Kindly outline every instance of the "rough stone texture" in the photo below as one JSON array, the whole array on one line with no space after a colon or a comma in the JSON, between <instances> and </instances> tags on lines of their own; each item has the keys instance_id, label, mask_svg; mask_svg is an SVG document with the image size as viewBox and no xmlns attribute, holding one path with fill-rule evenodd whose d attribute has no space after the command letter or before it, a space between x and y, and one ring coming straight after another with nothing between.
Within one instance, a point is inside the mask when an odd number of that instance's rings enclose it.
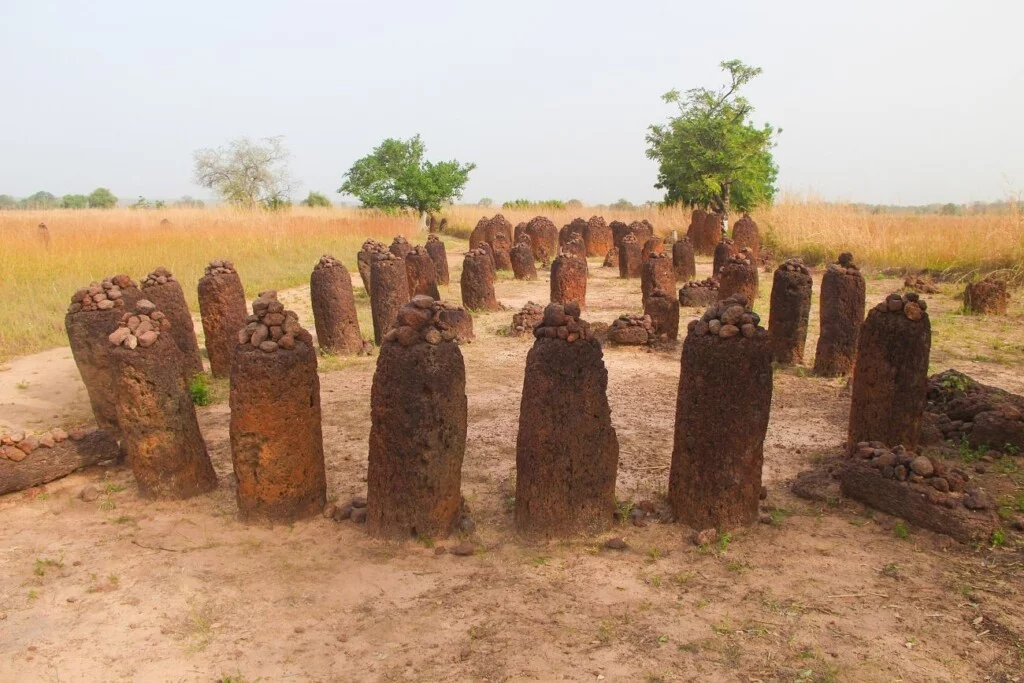
<instances>
[{"instance_id":1,"label":"rough stone texture","mask_svg":"<svg viewBox=\"0 0 1024 683\"><path fill-rule=\"evenodd\" d=\"M483 249L475 249L467 252L464 259L460 284L461 288L462 301L465 307L471 310L494 311L500 310L502 305L496 300L494 288L495 274L492 257Z\"/></svg>"},{"instance_id":2,"label":"rough stone texture","mask_svg":"<svg viewBox=\"0 0 1024 683\"><path fill-rule=\"evenodd\" d=\"M104 430L94 429L76 434L71 439L61 430L56 429L34 438L41 443L48 433L51 437L57 435L51 447L40 446L25 453L18 442L12 442L12 446L0 446L0 495L23 490L59 479L79 469L104 461L117 459L121 454L116 438ZM34 437L26 436L25 441Z\"/></svg>"},{"instance_id":3,"label":"rough stone texture","mask_svg":"<svg viewBox=\"0 0 1024 683\"><path fill-rule=\"evenodd\" d=\"M512 266L510 258L511 243L508 236L503 233L496 233L490 244L492 248L492 257L494 261L496 271L507 271L512 270Z\"/></svg>"},{"instance_id":4,"label":"rough stone texture","mask_svg":"<svg viewBox=\"0 0 1024 683\"><path fill-rule=\"evenodd\" d=\"M609 226L612 232L613 246L619 249L622 240L627 234L631 234L630 226L622 221L614 220Z\"/></svg>"},{"instance_id":5,"label":"rough stone texture","mask_svg":"<svg viewBox=\"0 0 1024 683\"><path fill-rule=\"evenodd\" d=\"M715 528L721 530L757 521L762 478L763 444L767 430L772 393L771 352L767 332L754 320L739 327L750 329L750 334L733 332L744 315L750 315L741 296L710 307L701 320L691 322L683 346L677 404L675 433L668 496L676 520L697 529Z\"/></svg>"},{"instance_id":6,"label":"rough stone texture","mask_svg":"<svg viewBox=\"0 0 1024 683\"><path fill-rule=\"evenodd\" d=\"M850 446L863 441L879 441L891 446L901 445L910 450L917 450L921 423L928 392L928 369L931 339L930 320L920 306L918 296L912 293L904 296L895 293L870 311L860 331L857 349L857 361L853 376L848 442Z\"/></svg>"},{"instance_id":7,"label":"rough stone texture","mask_svg":"<svg viewBox=\"0 0 1024 683\"><path fill-rule=\"evenodd\" d=\"M560 254L568 254L583 260L586 260L586 248L582 239L577 235L573 235L571 239L560 248Z\"/></svg>"},{"instance_id":8,"label":"rough stone texture","mask_svg":"<svg viewBox=\"0 0 1024 683\"><path fill-rule=\"evenodd\" d=\"M396 256L404 260L413 247L404 236L396 236L389 247L389 251Z\"/></svg>"},{"instance_id":9,"label":"rough stone texture","mask_svg":"<svg viewBox=\"0 0 1024 683\"><path fill-rule=\"evenodd\" d=\"M586 300L588 265L585 259L564 252L551 265L550 290L551 303L566 304L574 301L581 309L586 307Z\"/></svg>"},{"instance_id":10,"label":"rough stone texture","mask_svg":"<svg viewBox=\"0 0 1024 683\"><path fill-rule=\"evenodd\" d=\"M480 247L484 243L493 244L495 236L500 234L505 236L511 245L513 234L513 229L511 223L501 214L496 214L493 218L482 217L475 227L470 236L470 249L475 249Z\"/></svg>"},{"instance_id":11,"label":"rough stone texture","mask_svg":"<svg viewBox=\"0 0 1024 683\"><path fill-rule=\"evenodd\" d=\"M716 246L722 238L721 217L718 213L709 213L701 209L695 209L691 216L691 222L688 228L687 234L696 254L705 255L712 255Z\"/></svg>"},{"instance_id":12,"label":"rough stone texture","mask_svg":"<svg viewBox=\"0 0 1024 683\"><path fill-rule=\"evenodd\" d=\"M375 343L379 346L385 334L395 325L399 308L411 299L408 287L408 278L404 260L392 254L377 254L371 265L371 310Z\"/></svg>"},{"instance_id":13,"label":"rough stone texture","mask_svg":"<svg viewBox=\"0 0 1024 683\"><path fill-rule=\"evenodd\" d=\"M613 523L615 504L615 484L619 449L607 399L607 374L599 342L595 340L588 324L578 318L579 310L573 305L552 304L546 308L543 321L534 331L536 340L527 357L517 441L515 520L517 531L532 535L569 535L582 532L595 533L608 529Z\"/></svg>"},{"instance_id":14,"label":"rough stone texture","mask_svg":"<svg viewBox=\"0 0 1024 683\"><path fill-rule=\"evenodd\" d=\"M976 314L1005 315L1010 297L1005 282L987 278L979 281L970 283L966 286L962 296L964 310L969 313Z\"/></svg>"},{"instance_id":15,"label":"rough stone texture","mask_svg":"<svg viewBox=\"0 0 1024 683\"><path fill-rule=\"evenodd\" d=\"M357 267L365 290L368 296L372 296L371 287L371 266L376 254L388 253L388 249L384 244L368 238L363 244L357 255Z\"/></svg>"},{"instance_id":16,"label":"rough stone texture","mask_svg":"<svg viewBox=\"0 0 1024 683\"><path fill-rule=\"evenodd\" d=\"M534 327L543 320L543 315L544 307L539 304L530 301L517 313L512 316L512 320L509 332L510 336L522 336L529 333L532 337Z\"/></svg>"},{"instance_id":17,"label":"rough stone texture","mask_svg":"<svg viewBox=\"0 0 1024 683\"><path fill-rule=\"evenodd\" d=\"M198 297L205 342L212 373L215 377L229 377L237 332L245 326L246 308L244 289L241 280L230 261L217 260L210 263L206 269L206 274L198 281Z\"/></svg>"},{"instance_id":18,"label":"rough stone texture","mask_svg":"<svg viewBox=\"0 0 1024 683\"><path fill-rule=\"evenodd\" d=\"M409 286L409 294L413 296L422 294L436 299L440 299L436 271L433 259L424 246L417 246L410 250L405 258L405 263Z\"/></svg>"},{"instance_id":19,"label":"rough stone texture","mask_svg":"<svg viewBox=\"0 0 1024 683\"><path fill-rule=\"evenodd\" d=\"M537 216L525 225L521 234L526 234L530 236L535 260L546 262L552 254L557 254L558 238L558 230L548 218L541 216Z\"/></svg>"},{"instance_id":20,"label":"rough stone texture","mask_svg":"<svg viewBox=\"0 0 1024 683\"><path fill-rule=\"evenodd\" d=\"M723 238L716 246L714 250L712 273L712 277L719 277L722 268L731 258L739 253L739 251L734 240L727 238Z\"/></svg>"},{"instance_id":21,"label":"rough stone texture","mask_svg":"<svg viewBox=\"0 0 1024 683\"><path fill-rule=\"evenodd\" d=\"M684 237L673 244L672 249L672 257L674 274L677 282L687 282L693 280L696 276L696 271L694 251L691 243L688 238Z\"/></svg>"},{"instance_id":22,"label":"rough stone texture","mask_svg":"<svg viewBox=\"0 0 1024 683\"><path fill-rule=\"evenodd\" d=\"M482 216L478 221L476 225L470 234L469 241L469 245L470 249L477 249L481 243L488 242L490 237L489 228L490 219L486 216Z\"/></svg>"},{"instance_id":23,"label":"rough stone texture","mask_svg":"<svg viewBox=\"0 0 1024 683\"><path fill-rule=\"evenodd\" d=\"M162 267L156 269L142 281L142 295L170 320L170 333L183 356L183 367L186 379L203 372L203 365L191 313L189 309L181 286L167 269Z\"/></svg>"},{"instance_id":24,"label":"rough stone texture","mask_svg":"<svg viewBox=\"0 0 1024 683\"><path fill-rule=\"evenodd\" d=\"M851 373L855 365L858 336L864 318L866 285L862 275L852 261L852 255L843 252L838 263L830 265L823 276L820 297L820 333L816 349L814 373L820 376L837 376Z\"/></svg>"},{"instance_id":25,"label":"rough stone texture","mask_svg":"<svg viewBox=\"0 0 1024 683\"><path fill-rule=\"evenodd\" d=\"M316 355L307 332L300 330L291 349L279 347L271 353L249 343L236 345L231 375L230 406L230 438L234 470L237 480L237 499L242 518L278 522L287 522L320 514L326 501L326 483L321 423L321 407ZM267 311L276 310L275 303L262 299L268 306ZM403 267L400 280L406 282ZM393 261L403 264L397 257Z\"/></svg>"},{"instance_id":26,"label":"rough stone texture","mask_svg":"<svg viewBox=\"0 0 1024 683\"><path fill-rule=\"evenodd\" d=\"M648 256L652 254L662 254L664 250L664 246L661 239L654 237L650 237L644 241L641 251L641 257L643 261L646 261Z\"/></svg>"},{"instance_id":27,"label":"rough stone texture","mask_svg":"<svg viewBox=\"0 0 1024 683\"><path fill-rule=\"evenodd\" d=\"M680 306L678 300L671 295L672 289L666 291L656 287L648 297L644 306L644 314L651 319L653 336L660 341L674 341L678 339L679 317Z\"/></svg>"},{"instance_id":28,"label":"rough stone texture","mask_svg":"<svg viewBox=\"0 0 1024 683\"><path fill-rule=\"evenodd\" d=\"M151 345L131 348L122 344L111 350L114 363L116 409L121 430L121 441L142 496L159 499L182 499L215 490L217 479L201 434L186 380L181 369L185 360L172 334L160 334ZM167 317L162 319L165 333L172 328ZM124 320L122 329L128 329L128 321Z\"/></svg>"},{"instance_id":29,"label":"rough stone texture","mask_svg":"<svg viewBox=\"0 0 1024 683\"><path fill-rule=\"evenodd\" d=\"M665 292L672 292L675 288L675 278L672 261L669 255L655 252L650 254L642 263L640 277L641 283L642 303L645 308L649 298L657 288Z\"/></svg>"},{"instance_id":30,"label":"rough stone texture","mask_svg":"<svg viewBox=\"0 0 1024 683\"><path fill-rule=\"evenodd\" d=\"M800 259L790 259L778 267L774 274L770 303L769 335L771 341L773 361L783 365L799 364L803 362L811 303L812 283L811 275Z\"/></svg>"},{"instance_id":31,"label":"rough stone texture","mask_svg":"<svg viewBox=\"0 0 1024 683\"><path fill-rule=\"evenodd\" d=\"M608 342L618 345L646 345L654 341L654 324L650 315L624 314L611 323L607 333Z\"/></svg>"},{"instance_id":32,"label":"rough stone texture","mask_svg":"<svg viewBox=\"0 0 1024 683\"><path fill-rule=\"evenodd\" d=\"M314 267L310 281L310 297L318 345L321 349L332 354L354 354L361 351L363 344L356 312L351 276L343 264L329 255L323 255Z\"/></svg>"},{"instance_id":33,"label":"rough stone texture","mask_svg":"<svg viewBox=\"0 0 1024 683\"><path fill-rule=\"evenodd\" d=\"M510 264L512 268L515 279L520 280L533 280L537 279L537 273L535 265L533 252L528 235L520 235L520 241L509 251Z\"/></svg>"},{"instance_id":34,"label":"rough stone texture","mask_svg":"<svg viewBox=\"0 0 1024 683\"><path fill-rule=\"evenodd\" d=\"M756 263L759 257L759 232L758 227L749 214L745 213L733 226L733 239L738 250L745 248L750 248Z\"/></svg>"},{"instance_id":35,"label":"rough stone texture","mask_svg":"<svg viewBox=\"0 0 1024 683\"><path fill-rule=\"evenodd\" d=\"M962 373L951 369L929 377L926 416L931 418L940 436L957 444L965 439L973 449L984 448L1024 452L1024 397L993 386L983 384Z\"/></svg>"},{"instance_id":36,"label":"rough stone texture","mask_svg":"<svg viewBox=\"0 0 1024 683\"><path fill-rule=\"evenodd\" d=\"M380 350L371 391L371 424L367 478L367 530L371 535L401 538L420 537L441 538L455 529L461 509L461 473L467 434L467 406L465 368L461 352L450 332L438 319L442 308L431 297L417 296L398 313L401 326L389 334Z\"/></svg>"},{"instance_id":37,"label":"rough stone texture","mask_svg":"<svg viewBox=\"0 0 1024 683\"><path fill-rule=\"evenodd\" d=\"M463 308L447 302L440 302L442 309L438 314L440 323L452 330L455 335L456 340L460 342L469 341L475 338L472 316Z\"/></svg>"},{"instance_id":38,"label":"rough stone texture","mask_svg":"<svg viewBox=\"0 0 1024 683\"><path fill-rule=\"evenodd\" d=\"M120 435L114 397L111 351L107 338L117 327L123 313L122 307L105 310L81 311L66 314L65 327L74 359L87 391L97 425L115 438Z\"/></svg>"},{"instance_id":39,"label":"rough stone texture","mask_svg":"<svg viewBox=\"0 0 1024 683\"><path fill-rule=\"evenodd\" d=\"M447 286L450 282L450 276L445 244L435 235L428 235L425 246L427 251L434 263L437 284L441 286Z\"/></svg>"},{"instance_id":40,"label":"rough stone texture","mask_svg":"<svg viewBox=\"0 0 1024 683\"><path fill-rule=\"evenodd\" d=\"M642 249L635 236L631 232L623 238L619 247L618 257L619 261L619 277L623 279L628 279L640 277L642 264Z\"/></svg>"},{"instance_id":41,"label":"rough stone texture","mask_svg":"<svg viewBox=\"0 0 1024 683\"><path fill-rule=\"evenodd\" d=\"M679 301L681 306L701 308L709 306L715 303L718 299L719 281L714 278L708 278L702 281L691 281L684 284L679 290Z\"/></svg>"},{"instance_id":42,"label":"rough stone texture","mask_svg":"<svg viewBox=\"0 0 1024 683\"><path fill-rule=\"evenodd\" d=\"M600 257L605 255L613 246L613 238L611 229L605 222L603 217L594 215L590 218L583 233L583 238L586 249L586 255L589 257Z\"/></svg>"},{"instance_id":43,"label":"rough stone texture","mask_svg":"<svg viewBox=\"0 0 1024 683\"><path fill-rule=\"evenodd\" d=\"M918 275L908 275L904 280L904 290L920 293L936 294L940 290L928 279L924 279Z\"/></svg>"},{"instance_id":44,"label":"rough stone texture","mask_svg":"<svg viewBox=\"0 0 1024 683\"><path fill-rule=\"evenodd\" d=\"M617 247L611 247L608 251L603 262L602 267L607 268L613 268L618 269L619 265L619 251Z\"/></svg>"},{"instance_id":45,"label":"rough stone texture","mask_svg":"<svg viewBox=\"0 0 1024 683\"><path fill-rule=\"evenodd\" d=\"M720 285L719 292L719 299L726 299L735 294L742 294L752 301L758 297L759 282L758 269L757 265L748 249L744 249L736 255L730 258L728 262L723 266L719 276Z\"/></svg>"},{"instance_id":46,"label":"rough stone texture","mask_svg":"<svg viewBox=\"0 0 1024 683\"><path fill-rule=\"evenodd\" d=\"M559 247L563 247L575 238L579 238L582 243L584 240L584 236L587 226L587 221L581 218L577 218L561 228L559 232Z\"/></svg>"},{"instance_id":47,"label":"rough stone texture","mask_svg":"<svg viewBox=\"0 0 1024 683\"><path fill-rule=\"evenodd\" d=\"M635 235L639 244L644 245L646 242L654 237L654 229L652 224L646 219L640 219L642 220L632 222L629 226L629 231Z\"/></svg>"}]
</instances>

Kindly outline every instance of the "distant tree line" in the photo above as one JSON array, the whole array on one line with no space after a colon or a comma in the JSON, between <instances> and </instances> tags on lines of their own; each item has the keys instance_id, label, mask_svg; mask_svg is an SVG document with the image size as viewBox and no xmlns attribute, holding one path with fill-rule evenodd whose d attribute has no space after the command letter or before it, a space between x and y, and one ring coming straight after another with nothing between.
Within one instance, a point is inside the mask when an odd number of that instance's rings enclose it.
<instances>
[{"instance_id":1,"label":"distant tree line","mask_svg":"<svg viewBox=\"0 0 1024 683\"><path fill-rule=\"evenodd\" d=\"M46 191L40 191L21 199L5 194L0 194L0 210L15 210L66 209L109 209L117 206L119 200L109 189L100 187L89 194L67 194L60 197ZM128 207L135 209L157 209L167 207L167 202L160 200L150 201L140 196L137 201ZM170 205L177 207L199 208L205 206L204 202L186 195Z\"/></svg>"}]
</instances>

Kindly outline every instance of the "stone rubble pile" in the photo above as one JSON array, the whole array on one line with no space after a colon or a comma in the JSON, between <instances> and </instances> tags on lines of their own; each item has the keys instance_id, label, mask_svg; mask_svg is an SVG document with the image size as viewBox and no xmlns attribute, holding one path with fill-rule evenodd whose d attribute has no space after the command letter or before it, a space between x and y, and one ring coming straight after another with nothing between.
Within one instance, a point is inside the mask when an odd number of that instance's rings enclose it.
<instances>
[{"instance_id":1,"label":"stone rubble pile","mask_svg":"<svg viewBox=\"0 0 1024 683\"><path fill-rule=\"evenodd\" d=\"M60 428L54 428L38 434L29 434L24 431L0 434L0 459L16 462L20 462L33 452L41 448L49 449L68 439L79 440L85 436L86 432L82 430L74 430L71 434Z\"/></svg>"},{"instance_id":2,"label":"stone rubble pile","mask_svg":"<svg viewBox=\"0 0 1024 683\"><path fill-rule=\"evenodd\" d=\"M154 286L161 285L176 281L172 273L167 269L163 267L159 267L149 274L146 278L142 280L141 285L143 289Z\"/></svg>"},{"instance_id":3,"label":"stone rubble pile","mask_svg":"<svg viewBox=\"0 0 1024 683\"><path fill-rule=\"evenodd\" d=\"M123 346L129 349L134 349L138 347L146 348L152 346L157 340L162 332L168 331L172 325L163 312L156 310L155 304L145 298L136 302L134 311L124 314L117 328L107 338L113 346Z\"/></svg>"},{"instance_id":4,"label":"stone rubble pile","mask_svg":"<svg viewBox=\"0 0 1024 683\"><path fill-rule=\"evenodd\" d=\"M708 308L699 320L691 321L688 326L688 332L697 336L710 335L726 338L740 336L748 338L753 338L759 328L760 316L756 313L749 310L749 301L747 297L741 294L736 294Z\"/></svg>"},{"instance_id":5,"label":"stone rubble pile","mask_svg":"<svg viewBox=\"0 0 1024 683\"><path fill-rule=\"evenodd\" d=\"M919 298L918 294L914 292L909 292L902 295L898 293L892 293L887 296L885 301L876 306L876 310L885 311L892 313L901 313L910 320L915 321L921 320L923 312L927 311L927 302Z\"/></svg>"},{"instance_id":6,"label":"stone rubble pile","mask_svg":"<svg viewBox=\"0 0 1024 683\"><path fill-rule=\"evenodd\" d=\"M76 291L68 308L68 313L76 313L80 311L109 310L116 307L120 308L124 306L123 297L123 289L136 286L129 276L121 274L107 278L100 282L94 281L86 288Z\"/></svg>"},{"instance_id":7,"label":"stone rubble pile","mask_svg":"<svg viewBox=\"0 0 1024 683\"><path fill-rule=\"evenodd\" d=\"M534 327L542 321L544 313L544 306L531 301L524 305L520 312L513 314L510 330L510 336L520 336L528 333L532 334Z\"/></svg>"},{"instance_id":8,"label":"stone rubble pile","mask_svg":"<svg viewBox=\"0 0 1024 683\"><path fill-rule=\"evenodd\" d=\"M993 502L982 489L966 487L971 477L960 467L948 467L943 461L914 453L899 445L891 449L879 441L857 443L852 457L866 461L872 467L879 470L884 478L931 487L923 490L929 502L952 509L962 506L971 510L984 510L993 508Z\"/></svg>"},{"instance_id":9,"label":"stone rubble pile","mask_svg":"<svg viewBox=\"0 0 1024 683\"><path fill-rule=\"evenodd\" d=\"M235 273L236 271L233 262L229 260L213 260L205 267L205 275L215 275Z\"/></svg>"},{"instance_id":10,"label":"stone rubble pile","mask_svg":"<svg viewBox=\"0 0 1024 683\"><path fill-rule=\"evenodd\" d=\"M581 311L579 305L573 301L563 305L555 303L550 304L545 308L542 320L534 329L534 336L540 338L561 339L571 343L581 339L592 340L593 334L590 323L580 318Z\"/></svg>"},{"instance_id":11,"label":"stone rubble pile","mask_svg":"<svg viewBox=\"0 0 1024 683\"><path fill-rule=\"evenodd\" d=\"M302 341L308 345L312 345L312 337L300 324L296 313L284 309L284 305L278 301L276 291L267 291L260 294L253 304L253 313L245 318L246 325L238 334L238 342L242 345L248 344L266 353L273 353L279 349L288 350L294 349L297 341Z\"/></svg>"},{"instance_id":12,"label":"stone rubble pile","mask_svg":"<svg viewBox=\"0 0 1024 683\"><path fill-rule=\"evenodd\" d=\"M457 330L445 320L445 311L452 310L452 306L426 295L416 295L398 311L397 326L384 336L384 342L397 342L403 346L411 346L422 341L433 345L443 342L457 341L459 336Z\"/></svg>"}]
</instances>

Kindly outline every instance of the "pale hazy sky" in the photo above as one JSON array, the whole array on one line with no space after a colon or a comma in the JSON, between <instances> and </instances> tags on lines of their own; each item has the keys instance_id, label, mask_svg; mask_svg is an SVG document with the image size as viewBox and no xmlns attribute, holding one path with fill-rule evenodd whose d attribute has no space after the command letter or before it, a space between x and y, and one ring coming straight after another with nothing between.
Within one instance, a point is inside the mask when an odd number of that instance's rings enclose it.
<instances>
[{"instance_id":1,"label":"pale hazy sky","mask_svg":"<svg viewBox=\"0 0 1024 683\"><path fill-rule=\"evenodd\" d=\"M59 195L107 186L124 199L208 195L192 183L192 150L220 145L232 137L285 135L299 198L310 188L334 195L351 163L386 137L424 136L430 158L477 162L464 198L577 198L592 202L657 199L654 164L644 157L646 127L672 111L658 99L667 89L720 85L719 61L736 57L765 70L748 89L757 120L783 127L776 151L781 188L835 199L904 204L995 199L1024 190L1024 0L799 2L652 2L641 0L566 2L405 1L401 2L109 1L0 0L0 192L22 196L44 189Z\"/></svg>"}]
</instances>

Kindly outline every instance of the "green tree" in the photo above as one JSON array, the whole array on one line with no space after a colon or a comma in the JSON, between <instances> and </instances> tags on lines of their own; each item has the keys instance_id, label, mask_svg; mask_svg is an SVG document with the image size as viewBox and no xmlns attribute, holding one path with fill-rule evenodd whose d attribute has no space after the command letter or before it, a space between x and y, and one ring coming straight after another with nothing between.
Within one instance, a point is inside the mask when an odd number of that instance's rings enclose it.
<instances>
[{"instance_id":1,"label":"green tree","mask_svg":"<svg viewBox=\"0 0 1024 683\"><path fill-rule=\"evenodd\" d=\"M494 203L492 198L485 197L478 200L478 205L482 207L491 207Z\"/></svg>"},{"instance_id":2,"label":"green tree","mask_svg":"<svg viewBox=\"0 0 1024 683\"><path fill-rule=\"evenodd\" d=\"M205 207L205 203L202 200L196 199L188 195L186 195L173 202L173 206L183 208L201 208Z\"/></svg>"},{"instance_id":3,"label":"green tree","mask_svg":"<svg viewBox=\"0 0 1024 683\"><path fill-rule=\"evenodd\" d=\"M50 193L45 191L39 191L19 201L18 208L33 209L38 209L57 208L61 205L57 197Z\"/></svg>"},{"instance_id":4,"label":"green tree","mask_svg":"<svg viewBox=\"0 0 1024 683\"><path fill-rule=\"evenodd\" d=\"M629 200L622 198L609 205L609 208L617 210L628 210L636 208Z\"/></svg>"},{"instance_id":5,"label":"green tree","mask_svg":"<svg viewBox=\"0 0 1024 683\"><path fill-rule=\"evenodd\" d=\"M277 208L290 203L288 196L293 184L286 164L291 155L284 145L282 136L254 140L243 138L230 141L225 147L197 150L194 154L194 178L199 185L214 190L225 202L241 206L252 207L260 205L270 208Z\"/></svg>"},{"instance_id":6,"label":"green tree","mask_svg":"<svg viewBox=\"0 0 1024 683\"><path fill-rule=\"evenodd\" d=\"M109 189L100 187L94 190L88 197L88 204L90 208L96 208L107 209L115 207L118 202L117 198Z\"/></svg>"},{"instance_id":7,"label":"green tree","mask_svg":"<svg viewBox=\"0 0 1024 683\"><path fill-rule=\"evenodd\" d=\"M368 155L356 161L345 175L345 180L338 192L355 196L365 207L389 210L405 209L417 211L422 219L429 213L440 211L443 204L448 203L461 196L470 172L476 167L473 163L463 165L454 160L435 163L424 160L425 146L418 135L408 140L386 139Z\"/></svg>"},{"instance_id":8,"label":"green tree","mask_svg":"<svg viewBox=\"0 0 1024 683\"><path fill-rule=\"evenodd\" d=\"M61 206L62 208L71 209L83 209L88 208L89 203L89 199L86 195L78 194L67 194L62 197Z\"/></svg>"},{"instance_id":9,"label":"green tree","mask_svg":"<svg viewBox=\"0 0 1024 683\"><path fill-rule=\"evenodd\" d=\"M16 199L12 196L4 194L0 194L0 210L13 209L17 207L18 203Z\"/></svg>"},{"instance_id":10,"label":"green tree","mask_svg":"<svg viewBox=\"0 0 1024 683\"><path fill-rule=\"evenodd\" d=\"M318 192L310 191L305 199L299 203L303 206L324 208L331 207L332 204L328 197L323 194Z\"/></svg>"},{"instance_id":11,"label":"green tree","mask_svg":"<svg viewBox=\"0 0 1024 683\"><path fill-rule=\"evenodd\" d=\"M749 120L754 109L747 99L739 94L740 89L761 73L761 69L749 66L738 60L721 62L721 68L729 74L729 84L718 90L695 88L682 93L674 89L663 96L663 101L678 105L679 113L664 124L652 125L646 138L648 143L647 156L659 163L657 188L665 190L665 203L711 208L728 216L731 206L743 211L772 202L777 192L776 182L778 170L771 152L775 135L782 131L766 123L759 128Z\"/></svg>"}]
</instances>

